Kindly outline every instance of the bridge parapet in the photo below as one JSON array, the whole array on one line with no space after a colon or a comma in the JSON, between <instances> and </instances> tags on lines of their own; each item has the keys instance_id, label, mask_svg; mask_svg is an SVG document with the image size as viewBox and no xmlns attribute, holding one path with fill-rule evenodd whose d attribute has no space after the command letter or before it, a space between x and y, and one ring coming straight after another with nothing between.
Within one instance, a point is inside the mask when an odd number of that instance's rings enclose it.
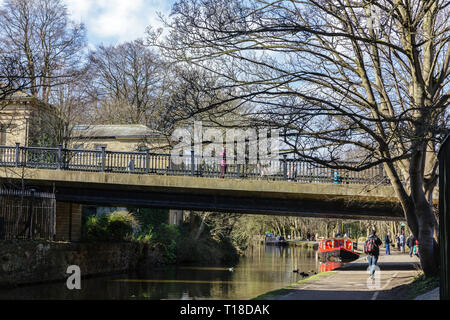
<instances>
[{"instance_id":1,"label":"bridge parapet","mask_svg":"<svg viewBox=\"0 0 450 320\"><path fill-rule=\"evenodd\" d=\"M192 151L190 155L183 155L174 159L169 153L152 153L147 150L143 152L128 152L107 150L103 147L97 150L65 149L61 145L56 148L32 147L26 147L16 144L16 146L0 146L0 166L7 167L19 167L73 171L124 173L198 177L257 180L285 181L311 183L357 184L372 185L390 185L389 180L381 165L361 171L353 171L346 169L333 170L325 166L296 159L290 159L285 155L277 160L261 161L252 161L248 159L243 163L227 160L223 161L216 157L197 156ZM349 162L340 164L348 169L356 164Z\"/></svg>"}]
</instances>

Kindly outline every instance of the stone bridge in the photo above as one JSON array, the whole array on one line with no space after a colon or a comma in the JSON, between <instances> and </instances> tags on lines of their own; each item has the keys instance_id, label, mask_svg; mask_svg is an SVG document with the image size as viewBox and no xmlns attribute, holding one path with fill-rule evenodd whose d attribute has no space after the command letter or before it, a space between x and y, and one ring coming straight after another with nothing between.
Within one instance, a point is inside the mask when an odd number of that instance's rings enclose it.
<instances>
[{"instance_id":1,"label":"stone bridge","mask_svg":"<svg viewBox=\"0 0 450 320\"><path fill-rule=\"evenodd\" d=\"M167 159L161 160L162 155L154 155L147 152L125 153L108 153L104 150L90 151L91 165L87 161L77 162L75 157L79 155L80 150L69 150L75 156L67 157L68 150L60 148L29 148L17 147L0 147L1 159L0 178L20 185L22 178L28 188L33 188L45 192L54 192L57 203L57 235L66 234L58 238L74 239L78 237L81 218L80 205L89 204L112 206L145 207L206 211L327 218L404 220L402 210L394 194L393 188L385 183L375 185L375 181L380 181L379 177L367 175L354 177L345 175L338 181L329 169L315 167L306 174L300 170L292 175L292 162L280 160L280 175L251 175L251 170L236 166L234 170L221 177L219 171L205 170L195 158L190 158L192 165L180 170L176 168L169 168ZM114 156L121 161L110 161ZM58 230L64 226L65 230Z\"/></svg>"}]
</instances>

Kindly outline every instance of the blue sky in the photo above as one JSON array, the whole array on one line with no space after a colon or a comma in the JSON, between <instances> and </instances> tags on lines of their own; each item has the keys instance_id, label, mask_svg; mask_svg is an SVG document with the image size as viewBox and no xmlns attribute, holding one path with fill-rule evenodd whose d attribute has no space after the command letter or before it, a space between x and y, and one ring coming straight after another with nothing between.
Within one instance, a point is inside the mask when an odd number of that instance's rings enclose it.
<instances>
[{"instance_id":1,"label":"blue sky","mask_svg":"<svg viewBox=\"0 0 450 320\"><path fill-rule=\"evenodd\" d=\"M144 36L145 28L150 25L157 28L161 26L157 16L157 12L168 14L175 0L71 0L63 0L66 4L69 12L72 18L75 22L82 22L86 25L88 41L92 47L101 43L108 44L114 44L135 39ZM0 0L0 7L4 1Z\"/></svg>"}]
</instances>

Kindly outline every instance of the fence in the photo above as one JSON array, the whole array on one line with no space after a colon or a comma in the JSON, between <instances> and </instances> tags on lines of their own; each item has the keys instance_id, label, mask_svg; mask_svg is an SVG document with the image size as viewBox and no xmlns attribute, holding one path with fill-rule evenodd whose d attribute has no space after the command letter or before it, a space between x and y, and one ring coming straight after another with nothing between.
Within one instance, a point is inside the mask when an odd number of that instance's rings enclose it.
<instances>
[{"instance_id":1,"label":"fence","mask_svg":"<svg viewBox=\"0 0 450 320\"><path fill-rule=\"evenodd\" d=\"M99 150L88 150L57 148L23 147L16 143L16 146L0 146L0 166L85 171L110 172L142 174L178 175L187 176L255 179L281 180L314 183L375 184L389 184L389 181L381 165L363 171L333 170L325 166L290 158L285 154L282 158L253 163L248 159L243 163L227 160L226 165L220 158L195 155L192 151L190 155L182 155L174 159L168 153L133 152L110 151L103 147ZM346 164L351 166L351 162Z\"/></svg>"},{"instance_id":2,"label":"fence","mask_svg":"<svg viewBox=\"0 0 450 320\"><path fill-rule=\"evenodd\" d=\"M56 204L55 195L51 193L35 192L28 190L18 190L0 189L0 240L17 239L43 239L52 240L56 232Z\"/></svg>"}]
</instances>

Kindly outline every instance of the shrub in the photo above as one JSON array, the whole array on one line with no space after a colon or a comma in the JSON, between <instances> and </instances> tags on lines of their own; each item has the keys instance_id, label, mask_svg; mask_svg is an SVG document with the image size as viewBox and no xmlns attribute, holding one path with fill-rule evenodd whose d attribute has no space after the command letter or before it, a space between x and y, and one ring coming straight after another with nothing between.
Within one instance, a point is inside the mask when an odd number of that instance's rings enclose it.
<instances>
[{"instance_id":1,"label":"shrub","mask_svg":"<svg viewBox=\"0 0 450 320\"><path fill-rule=\"evenodd\" d=\"M139 224L135 218L131 213L124 211L119 211L99 216L91 216L86 223L86 235L89 240L106 241L119 241L130 240L133 234L137 232L139 228Z\"/></svg>"},{"instance_id":2,"label":"shrub","mask_svg":"<svg viewBox=\"0 0 450 320\"><path fill-rule=\"evenodd\" d=\"M140 224L142 233L147 233L156 228L162 224L168 222L169 210L165 209L145 208L135 209L131 208L131 211L135 217L136 217Z\"/></svg>"},{"instance_id":3,"label":"shrub","mask_svg":"<svg viewBox=\"0 0 450 320\"><path fill-rule=\"evenodd\" d=\"M94 215L89 217L86 222L86 238L90 240L106 240L108 235L107 234L106 226L107 226L107 215L97 216Z\"/></svg>"},{"instance_id":4,"label":"shrub","mask_svg":"<svg viewBox=\"0 0 450 320\"><path fill-rule=\"evenodd\" d=\"M178 226L170 225L164 223L150 230L147 230L134 238L138 241L150 243L160 248L163 255L166 263L174 263L176 260L176 251L177 243L180 237L180 232Z\"/></svg>"}]
</instances>

